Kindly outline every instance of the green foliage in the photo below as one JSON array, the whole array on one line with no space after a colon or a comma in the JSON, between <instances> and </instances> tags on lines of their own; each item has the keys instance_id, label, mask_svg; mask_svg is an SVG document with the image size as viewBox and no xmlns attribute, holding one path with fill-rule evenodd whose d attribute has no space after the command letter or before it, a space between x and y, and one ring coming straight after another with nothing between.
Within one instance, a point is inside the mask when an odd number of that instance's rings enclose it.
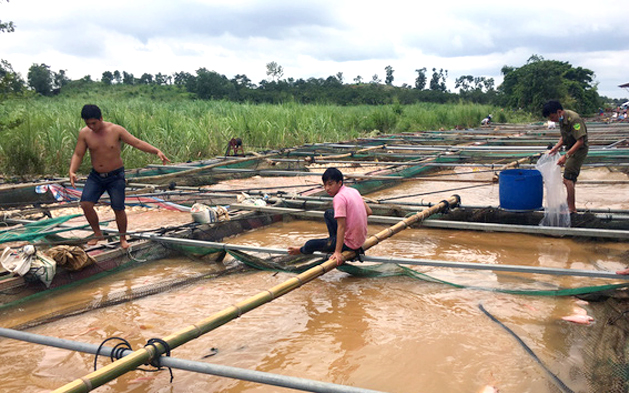
<instances>
[{"instance_id":1,"label":"green foliage","mask_svg":"<svg viewBox=\"0 0 629 393\"><path fill-rule=\"evenodd\" d=\"M204 68L197 70L197 75L193 83L188 83L187 87L189 91L196 93L197 96L202 99L226 99L231 97L235 91L234 85L223 75L221 75L213 71L209 71Z\"/></svg>"},{"instance_id":2,"label":"green foliage","mask_svg":"<svg viewBox=\"0 0 629 393\"><path fill-rule=\"evenodd\" d=\"M53 86L55 89L59 89L66 85L71 81L66 75L66 70L59 70L59 72L52 72L53 82ZM89 76L86 77L89 78Z\"/></svg>"},{"instance_id":3,"label":"green foliage","mask_svg":"<svg viewBox=\"0 0 629 393\"><path fill-rule=\"evenodd\" d=\"M392 110L394 109L387 106L380 106L374 109L366 119L362 126L363 129L368 130L376 130L381 133L387 133L394 129L396 125L398 120L398 115Z\"/></svg>"},{"instance_id":4,"label":"green foliage","mask_svg":"<svg viewBox=\"0 0 629 393\"><path fill-rule=\"evenodd\" d=\"M174 162L204 159L223 154L229 140L233 137L242 138L246 150L256 151L301 145L306 143L329 142L352 139L372 133L432 130L442 128L450 129L457 125L475 128L488 113L500 113L499 108L485 105L424 103L407 105L392 100L393 104L345 106L313 104L307 105L290 102L274 105L186 99L186 93L181 87L148 85L128 86L105 85L99 82L84 82L90 84L88 90L65 88L59 96L7 100L0 108L0 124L14 124L0 131L0 165L5 173L21 175L52 174L62 175L67 172L79 129L85 126L79 115L83 104L90 103L99 105L103 111L104 120L119 124L138 137L161 149ZM126 168L138 168L156 162L156 157L125 146L122 153ZM80 171L85 174L90 170L89 158L85 157ZM511 119L514 114L505 112L505 121ZM414 89L407 89L412 92L423 93ZM518 121L527 120L519 116Z\"/></svg>"},{"instance_id":5,"label":"green foliage","mask_svg":"<svg viewBox=\"0 0 629 393\"><path fill-rule=\"evenodd\" d=\"M445 82L447 77L447 70L440 69L438 73L435 68L432 69L433 73L430 82L429 86L432 91L446 92L447 90Z\"/></svg>"},{"instance_id":6,"label":"green foliage","mask_svg":"<svg viewBox=\"0 0 629 393\"><path fill-rule=\"evenodd\" d=\"M15 31L15 27L12 21L6 22L2 22L0 19L0 33L5 32L10 33Z\"/></svg>"},{"instance_id":7,"label":"green foliage","mask_svg":"<svg viewBox=\"0 0 629 393\"><path fill-rule=\"evenodd\" d=\"M386 75L385 80L385 84L390 85L392 85L394 78L393 74L394 72L393 68L389 65L385 68Z\"/></svg>"},{"instance_id":8,"label":"green foliage","mask_svg":"<svg viewBox=\"0 0 629 393\"><path fill-rule=\"evenodd\" d=\"M132 73L128 73L125 71L123 71L122 79L122 83L126 85L134 85L135 83L135 79L133 74Z\"/></svg>"},{"instance_id":9,"label":"green foliage","mask_svg":"<svg viewBox=\"0 0 629 393\"><path fill-rule=\"evenodd\" d=\"M273 81L277 81L280 80L284 73L283 68L283 67L276 62L274 61L273 61L266 64L266 75L271 77Z\"/></svg>"},{"instance_id":10,"label":"green foliage","mask_svg":"<svg viewBox=\"0 0 629 393\"><path fill-rule=\"evenodd\" d=\"M17 73L13 70L12 66L8 61L4 60L0 60L0 99L5 97L11 94L17 94L22 92L24 88L24 82L19 73Z\"/></svg>"},{"instance_id":11,"label":"green foliage","mask_svg":"<svg viewBox=\"0 0 629 393\"><path fill-rule=\"evenodd\" d=\"M594 72L580 67L574 68L567 62L563 62L551 60L545 60L540 56L533 55L525 65L519 68L505 66L502 70L504 77L503 83L499 86L499 90L502 95L502 104L514 108L520 108L538 114L545 102L551 99L559 100L566 107L583 114L593 113L601 104L596 87L593 83Z\"/></svg>"},{"instance_id":12,"label":"green foliage","mask_svg":"<svg viewBox=\"0 0 629 393\"><path fill-rule=\"evenodd\" d=\"M52 93L52 87L53 79L52 74L50 70L50 66L43 64L33 64L29 69L28 76L27 76L29 87L38 93L45 96L50 96Z\"/></svg>"},{"instance_id":13,"label":"green foliage","mask_svg":"<svg viewBox=\"0 0 629 393\"><path fill-rule=\"evenodd\" d=\"M425 67L422 67L424 68L414 70L419 74L415 80L415 88L419 90L423 90L425 87L427 82L426 71L427 71Z\"/></svg>"},{"instance_id":14,"label":"green foliage","mask_svg":"<svg viewBox=\"0 0 629 393\"><path fill-rule=\"evenodd\" d=\"M113 73L109 71L105 71L104 73L103 71L101 78L101 82L107 85L111 85L114 79L114 77Z\"/></svg>"}]
</instances>

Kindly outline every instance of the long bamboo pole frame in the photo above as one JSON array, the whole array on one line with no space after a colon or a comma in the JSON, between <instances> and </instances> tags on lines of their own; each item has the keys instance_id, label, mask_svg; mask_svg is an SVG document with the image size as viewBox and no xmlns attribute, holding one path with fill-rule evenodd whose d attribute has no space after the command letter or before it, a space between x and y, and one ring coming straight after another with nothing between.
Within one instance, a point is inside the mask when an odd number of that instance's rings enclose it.
<instances>
[{"instance_id":1,"label":"long bamboo pole frame","mask_svg":"<svg viewBox=\"0 0 629 393\"><path fill-rule=\"evenodd\" d=\"M260 160L294 150L295 149L287 149L283 151L278 151L267 154L258 155L242 157L223 161L199 167L172 173L163 174L151 176L143 176L141 179L142 182L148 182L158 180L164 180L176 177L185 176L206 170L218 167L235 164L242 162L256 160Z\"/></svg>"},{"instance_id":2,"label":"long bamboo pole frame","mask_svg":"<svg viewBox=\"0 0 629 393\"><path fill-rule=\"evenodd\" d=\"M338 266L335 259L328 260L284 282L224 309L163 339L167 343L171 350L219 327L251 310L269 302L334 269ZM57 389L52 393L79 393L88 392L144 364L150 363L153 359L157 358L168 350L161 344L157 343L153 346L145 347L106 366ZM420 221L451 206L455 206L460 202L460 198L455 195L446 200L440 202L434 206L402 220L398 223L368 238L362 247L367 250L384 240ZM355 252L346 250L343 255L346 260L355 257Z\"/></svg>"}]
</instances>

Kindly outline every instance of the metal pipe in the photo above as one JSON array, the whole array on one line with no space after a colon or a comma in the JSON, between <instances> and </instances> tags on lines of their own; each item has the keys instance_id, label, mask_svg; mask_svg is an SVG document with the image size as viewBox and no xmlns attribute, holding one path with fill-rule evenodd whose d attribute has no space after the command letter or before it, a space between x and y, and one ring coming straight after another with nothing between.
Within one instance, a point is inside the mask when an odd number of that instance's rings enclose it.
<instances>
[{"instance_id":1,"label":"metal pipe","mask_svg":"<svg viewBox=\"0 0 629 393\"><path fill-rule=\"evenodd\" d=\"M160 357L160 366L231 378L264 384L278 386L311 392L330 393L378 393L378 391L343 385L277 374L208 363L168 357ZM114 349L103 345L100 349L98 345L30 333L0 327L0 336L17 340L91 354L97 354L109 357ZM123 357L132 354L131 350L126 349L121 352Z\"/></svg>"},{"instance_id":2,"label":"metal pipe","mask_svg":"<svg viewBox=\"0 0 629 393\"><path fill-rule=\"evenodd\" d=\"M524 152L543 152L547 150L547 145L515 146L487 146L467 145L463 146L459 145L454 146L448 145L427 145L423 146L411 145L387 145L386 150L400 150L423 151L486 151L484 152L490 151L505 152L509 151ZM352 148L361 147L361 145L353 144L330 144L326 146L337 148ZM590 151L608 151L610 150L603 147L592 146Z\"/></svg>"},{"instance_id":3,"label":"metal pipe","mask_svg":"<svg viewBox=\"0 0 629 393\"><path fill-rule=\"evenodd\" d=\"M441 267L474 270L487 270L509 272L552 275L571 276L577 276L612 279L629 280L629 275L619 275L614 272L610 272L580 269L568 269L541 267L536 267L513 265L502 265L486 264L471 262L456 262L410 258L402 258L380 257L365 255L361 258L367 262L389 263ZM200 247L218 248L223 250L248 251L263 253L283 255L289 254L286 249L273 248L267 247L260 247L194 240L156 236L152 236L151 240L159 242L179 244ZM312 255L326 256L330 254L317 252Z\"/></svg>"},{"instance_id":4,"label":"metal pipe","mask_svg":"<svg viewBox=\"0 0 629 393\"><path fill-rule=\"evenodd\" d=\"M377 257L364 255L363 260L371 262L387 263L404 264L422 266L428 266L450 268L480 270L486 270L508 272L552 275L569 276L577 276L624 280L629 280L629 275L620 275L613 272L598 271L581 269L564 269L558 268L538 267L511 265L500 265L466 262L454 262L434 260L401 258Z\"/></svg>"},{"instance_id":5,"label":"metal pipe","mask_svg":"<svg viewBox=\"0 0 629 393\"><path fill-rule=\"evenodd\" d=\"M435 220L428 220L421 225L432 228L470 230L499 232L508 232L523 233L541 235L548 235L558 237L569 235L570 236L594 237L616 239L629 239L629 231L579 228L566 228L537 226L519 225L463 222Z\"/></svg>"}]
</instances>

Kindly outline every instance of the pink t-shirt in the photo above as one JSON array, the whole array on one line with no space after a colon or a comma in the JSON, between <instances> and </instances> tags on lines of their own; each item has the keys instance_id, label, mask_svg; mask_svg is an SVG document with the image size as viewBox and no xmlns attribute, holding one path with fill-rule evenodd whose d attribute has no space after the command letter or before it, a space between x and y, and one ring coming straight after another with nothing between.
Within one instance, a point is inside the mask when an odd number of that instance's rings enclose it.
<instances>
[{"instance_id":1,"label":"pink t-shirt","mask_svg":"<svg viewBox=\"0 0 629 393\"><path fill-rule=\"evenodd\" d=\"M356 189L343 185L333 199L334 214L334 218L345 217L346 221L346 228L344 244L353 249L357 249L362 247L367 237L367 214L362 197Z\"/></svg>"}]
</instances>

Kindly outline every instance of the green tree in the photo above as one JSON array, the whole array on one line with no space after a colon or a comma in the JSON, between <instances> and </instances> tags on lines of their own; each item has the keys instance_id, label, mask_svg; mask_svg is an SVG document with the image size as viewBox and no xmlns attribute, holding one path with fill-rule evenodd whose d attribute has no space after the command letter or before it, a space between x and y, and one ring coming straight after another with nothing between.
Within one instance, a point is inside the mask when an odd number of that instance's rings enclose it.
<instances>
[{"instance_id":1,"label":"green tree","mask_svg":"<svg viewBox=\"0 0 629 393\"><path fill-rule=\"evenodd\" d=\"M580 67L574 68L567 62L551 60L545 60L542 56L532 55L525 65L519 68L505 66L501 69L504 76L503 82L498 88L503 104L510 107L521 108L537 114L544 103L550 99L559 100L566 107L582 113L590 113L595 112L600 103L600 98L593 80L594 72Z\"/></svg>"},{"instance_id":2,"label":"green tree","mask_svg":"<svg viewBox=\"0 0 629 393\"><path fill-rule=\"evenodd\" d=\"M114 78L113 73L109 71L105 71L104 73L103 71L101 78L101 82L106 85L111 85Z\"/></svg>"},{"instance_id":3,"label":"green tree","mask_svg":"<svg viewBox=\"0 0 629 393\"><path fill-rule=\"evenodd\" d=\"M174 85L179 86L186 87L192 81L194 81L195 77L195 76L187 72L176 72L173 77Z\"/></svg>"},{"instance_id":4,"label":"green tree","mask_svg":"<svg viewBox=\"0 0 629 393\"><path fill-rule=\"evenodd\" d=\"M164 85L168 84L169 78L167 75L161 73L161 72L156 74L155 73L155 78L154 80L155 84L160 85Z\"/></svg>"},{"instance_id":5,"label":"green tree","mask_svg":"<svg viewBox=\"0 0 629 393\"><path fill-rule=\"evenodd\" d=\"M445 82L447 77L447 70L440 69L438 73L435 68L432 69L433 73L430 82L430 90L444 92L448 91L447 90Z\"/></svg>"},{"instance_id":6,"label":"green tree","mask_svg":"<svg viewBox=\"0 0 629 393\"><path fill-rule=\"evenodd\" d=\"M120 84L122 80L122 77L119 71L117 70L116 69L113 73L113 82L114 80L116 84Z\"/></svg>"},{"instance_id":7,"label":"green tree","mask_svg":"<svg viewBox=\"0 0 629 393\"><path fill-rule=\"evenodd\" d=\"M455 88L459 88L459 94L461 94L467 92L472 88L472 84L474 81L474 77L471 75L463 75L455 80Z\"/></svg>"},{"instance_id":8,"label":"green tree","mask_svg":"<svg viewBox=\"0 0 629 393\"><path fill-rule=\"evenodd\" d=\"M223 75L218 74L214 71L208 71L205 67L197 70L196 82L194 86L194 94L195 92L200 99L223 99L228 98L235 90L235 86Z\"/></svg>"},{"instance_id":9,"label":"green tree","mask_svg":"<svg viewBox=\"0 0 629 393\"><path fill-rule=\"evenodd\" d=\"M15 29L14 26L13 22L9 21L10 22L2 22L0 19L0 33L3 32L7 32L9 33L14 32ZM1 3L2 0L0 0ZM6 1L9 2L8 0Z\"/></svg>"},{"instance_id":10,"label":"green tree","mask_svg":"<svg viewBox=\"0 0 629 393\"><path fill-rule=\"evenodd\" d=\"M271 77L273 81L278 81L283 75L284 74L283 67L274 61L271 62L266 64L266 75Z\"/></svg>"},{"instance_id":11,"label":"green tree","mask_svg":"<svg viewBox=\"0 0 629 393\"><path fill-rule=\"evenodd\" d=\"M424 68L414 70L419 74L415 80L415 88L419 90L423 90L425 87L427 82L426 71L427 71L425 67L422 67Z\"/></svg>"},{"instance_id":12,"label":"green tree","mask_svg":"<svg viewBox=\"0 0 629 393\"><path fill-rule=\"evenodd\" d=\"M237 74L231 81L238 90L245 88L253 88L254 86L251 80L244 74Z\"/></svg>"},{"instance_id":13,"label":"green tree","mask_svg":"<svg viewBox=\"0 0 629 393\"><path fill-rule=\"evenodd\" d=\"M53 86L55 89L59 89L68 84L71 80L67 77L66 72L66 70L59 70L58 72L54 72L52 73L53 77Z\"/></svg>"},{"instance_id":14,"label":"green tree","mask_svg":"<svg viewBox=\"0 0 629 393\"><path fill-rule=\"evenodd\" d=\"M389 65L385 67L386 76L385 79L385 83L388 85L392 85L394 78L393 74L394 72L393 68Z\"/></svg>"},{"instance_id":15,"label":"green tree","mask_svg":"<svg viewBox=\"0 0 629 393\"><path fill-rule=\"evenodd\" d=\"M148 73L143 73L139 80L139 83L148 85L153 83L153 75Z\"/></svg>"},{"instance_id":16,"label":"green tree","mask_svg":"<svg viewBox=\"0 0 629 393\"><path fill-rule=\"evenodd\" d=\"M361 84L363 80L362 76L358 75L354 78L354 80L352 80L356 83L355 84L359 85Z\"/></svg>"},{"instance_id":17,"label":"green tree","mask_svg":"<svg viewBox=\"0 0 629 393\"><path fill-rule=\"evenodd\" d=\"M38 93L45 96L50 96L52 92L52 85L53 81L52 74L50 70L50 66L43 64L33 64L30 68L27 76L28 82L29 87L34 90Z\"/></svg>"},{"instance_id":18,"label":"green tree","mask_svg":"<svg viewBox=\"0 0 629 393\"><path fill-rule=\"evenodd\" d=\"M128 73L125 71L123 71L123 74L122 83L126 85L134 85L135 83L135 79L133 74L132 73Z\"/></svg>"},{"instance_id":19,"label":"green tree","mask_svg":"<svg viewBox=\"0 0 629 393\"><path fill-rule=\"evenodd\" d=\"M23 91L24 87L24 82L21 76L13 70L12 65L8 61L4 60L0 60L0 96L5 96L12 93L19 93Z\"/></svg>"}]
</instances>

